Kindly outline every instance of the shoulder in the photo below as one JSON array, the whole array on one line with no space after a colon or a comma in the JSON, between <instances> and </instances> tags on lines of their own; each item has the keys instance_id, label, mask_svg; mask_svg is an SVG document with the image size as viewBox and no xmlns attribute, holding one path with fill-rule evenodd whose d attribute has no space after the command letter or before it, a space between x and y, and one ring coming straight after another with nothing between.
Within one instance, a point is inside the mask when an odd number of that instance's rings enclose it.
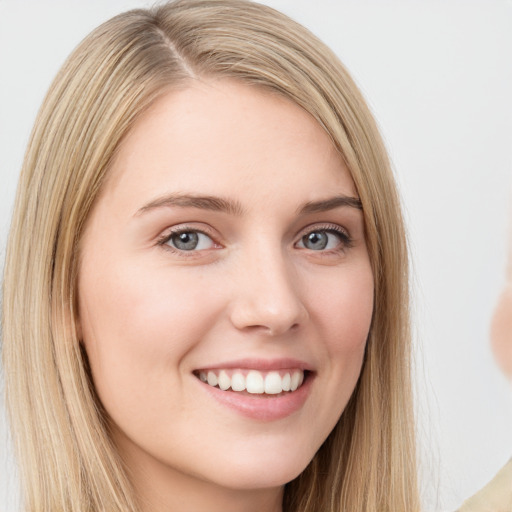
<instances>
[{"instance_id":1,"label":"shoulder","mask_svg":"<svg viewBox=\"0 0 512 512\"><path fill-rule=\"evenodd\" d=\"M464 502L457 512L512 512L512 458L487 485L473 496Z\"/></svg>"}]
</instances>

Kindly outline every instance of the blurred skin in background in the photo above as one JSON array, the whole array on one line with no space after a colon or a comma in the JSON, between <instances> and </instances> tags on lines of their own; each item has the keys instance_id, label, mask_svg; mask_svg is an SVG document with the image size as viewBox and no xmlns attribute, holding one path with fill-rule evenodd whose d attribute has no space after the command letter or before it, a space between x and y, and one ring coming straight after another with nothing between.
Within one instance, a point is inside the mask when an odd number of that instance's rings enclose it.
<instances>
[{"instance_id":1,"label":"blurred skin in background","mask_svg":"<svg viewBox=\"0 0 512 512\"><path fill-rule=\"evenodd\" d=\"M497 364L512 384L512 224L511 228L506 277L506 282L495 308L491 324L490 338L493 351ZM458 512L512 512L512 458L500 471L491 482L480 491L464 503Z\"/></svg>"},{"instance_id":2,"label":"blurred skin in background","mask_svg":"<svg viewBox=\"0 0 512 512\"><path fill-rule=\"evenodd\" d=\"M507 272L507 280L504 288L496 306L491 326L491 343L496 360L498 364L507 377L512 381L512 242L509 251L509 256Z\"/></svg>"}]
</instances>

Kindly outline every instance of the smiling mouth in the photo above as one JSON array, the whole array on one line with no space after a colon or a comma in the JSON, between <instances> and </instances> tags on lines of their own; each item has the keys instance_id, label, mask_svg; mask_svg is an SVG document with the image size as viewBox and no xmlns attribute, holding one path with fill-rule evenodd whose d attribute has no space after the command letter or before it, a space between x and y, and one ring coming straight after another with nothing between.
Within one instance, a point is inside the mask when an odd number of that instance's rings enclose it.
<instances>
[{"instance_id":1,"label":"smiling mouth","mask_svg":"<svg viewBox=\"0 0 512 512\"><path fill-rule=\"evenodd\" d=\"M301 387L309 372L305 370L298 369L294 369L274 371L261 371L250 369L214 369L210 370L198 370L194 372L194 375L203 382L211 387L215 387L221 390L254 395L280 395L284 393L292 393Z\"/></svg>"}]
</instances>

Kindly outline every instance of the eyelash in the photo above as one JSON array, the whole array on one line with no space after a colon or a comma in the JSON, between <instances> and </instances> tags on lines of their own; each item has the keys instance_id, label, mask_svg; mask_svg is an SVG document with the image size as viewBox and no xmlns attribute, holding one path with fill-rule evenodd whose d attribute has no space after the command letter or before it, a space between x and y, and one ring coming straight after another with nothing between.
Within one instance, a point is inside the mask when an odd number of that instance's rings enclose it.
<instances>
[{"instance_id":1,"label":"eyelash","mask_svg":"<svg viewBox=\"0 0 512 512\"><path fill-rule=\"evenodd\" d=\"M311 250L311 252L317 252L325 255L343 252L353 246L353 240L347 231L343 228L334 224L328 224L324 225L316 225L305 228L300 235L294 245L295 246L307 236L316 232L323 232L338 235L340 242L339 247L332 249L317 251ZM214 236L206 230L202 230L194 227L184 225L170 230L158 239L157 245L171 252L187 257L197 256L198 253L203 251L192 250L188 251L175 248L168 244L172 237L186 233L195 233L204 235L210 238L215 246L222 247L214 240Z\"/></svg>"},{"instance_id":2,"label":"eyelash","mask_svg":"<svg viewBox=\"0 0 512 512\"><path fill-rule=\"evenodd\" d=\"M337 235L340 241L339 246L328 250L316 251L310 250L313 252L318 252L327 255L343 252L353 247L353 240L347 230L336 224L328 224L322 225L309 226L303 230L296 243L296 244L303 240L307 236L316 232L323 232Z\"/></svg>"},{"instance_id":3,"label":"eyelash","mask_svg":"<svg viewBox=\"0 0 512 512\"><path fill-rule=\"evenodd\" d=\"M205 230L199 229L198 228L184 225L176 228L173 228L158 239L157 245L168 251L189 257L193 256L194 254L200 252L192 250L190 251L180 250L167 244L174 236L186 233L195 233L204 235L210 238L215 246L219 246L219 244L215 242L214 237L212 234Z\"/></svg>"}]
</instances>

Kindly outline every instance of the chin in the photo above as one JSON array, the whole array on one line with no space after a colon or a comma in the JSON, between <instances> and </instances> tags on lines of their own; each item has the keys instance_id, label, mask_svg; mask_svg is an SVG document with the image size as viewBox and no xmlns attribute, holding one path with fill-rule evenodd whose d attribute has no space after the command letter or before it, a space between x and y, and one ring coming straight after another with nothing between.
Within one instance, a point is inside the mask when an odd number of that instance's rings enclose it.
<instances>
[{"instance_id":1,"label":"chin","mask_svg":"<svg viewBox=\"0 0 512 512\"><path fill-rule=\"evenodd\" d=\"M211 481L225 488L242 490L272 488L281 487L298 477L308 465L316 453L311 450L304 450L299 443L288 445L285 450L269 446L261 446L256 450L251 450L248 446L244 449L229 452L216 458L215 464L209 464L203 467L203 478Z\"/></svg>"},{"instance_id":2,"label":"chin","mask_svg":"<svg viewBox=\"0 0 512 512\"><path fill-rule=\"evenodd\" d=\"M310 462L310 459L300 464L291 464L288 460L284 465L275 460L270 460L265 464L237 466L237 470L217 473L216 478L217 484L223 487L239 490L261 489L282 487L293 480L300 475Z\"/></svg>"}]
</instances>

